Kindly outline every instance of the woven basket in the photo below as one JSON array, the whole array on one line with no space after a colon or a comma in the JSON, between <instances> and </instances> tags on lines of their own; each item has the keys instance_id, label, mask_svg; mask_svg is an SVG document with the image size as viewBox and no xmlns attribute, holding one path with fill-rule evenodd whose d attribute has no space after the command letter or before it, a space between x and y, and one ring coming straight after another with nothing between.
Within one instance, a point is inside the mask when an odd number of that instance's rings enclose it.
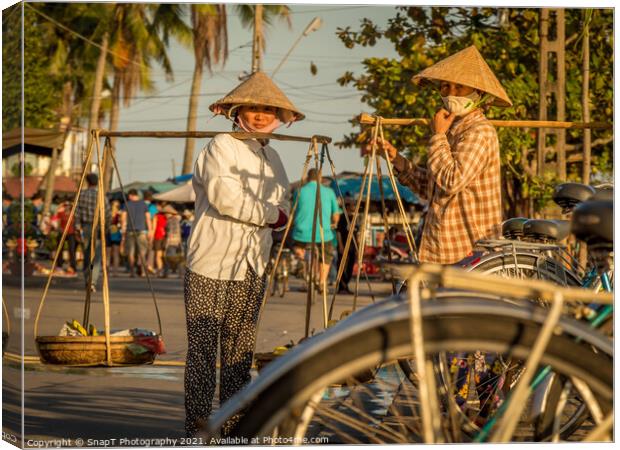
<instances>
[{"instance_id":1,"label":"woven basket","mask_svg":"<svg viewBox=\"0 0 620 450\"><path fill-rule=\"evenodd\" d=\"M42 336L36 338L37 348L42 362L46 364L73 366L92 366L107 365L105 336ZM150 364L155 358L155 353L148 351L137 355L131 352L127 346L138 341L132 336L110 336L112 364L117 365L127 365Z\"/></svg>"}]
</instances>

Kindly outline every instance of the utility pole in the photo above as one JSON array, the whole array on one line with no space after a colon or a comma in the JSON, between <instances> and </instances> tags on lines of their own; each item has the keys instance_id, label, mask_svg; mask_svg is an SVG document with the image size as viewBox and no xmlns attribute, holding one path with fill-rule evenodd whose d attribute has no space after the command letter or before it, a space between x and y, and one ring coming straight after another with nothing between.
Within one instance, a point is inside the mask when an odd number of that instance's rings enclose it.
<instances>
[{"instance_id":1,"label":"utility pole","mask_svg":"<svg viewBox=\"0 0 620 450\"><path fill-rule=\"evenodd\" d=\"M263 23L263 5L259 4L255 5L254 24L253 38L252 59L252 68L251 72L254 73L261 70L261 66L263 39L263 33L262 29Z\"/></svg>"},{"instance_id":2,"label":"utility pole","mask_svg":"<svg viewBox=\"0 0 620 450\"><path fill-rule=\"evenodd\" d=\"M583 55L582 68L582 106L583 122L590 122L589 92L590 68L589 24L586 22L583 34L583 44L582 51ZM590 180L591 164L591 129L585 128L583 138L583 156L582 179L582 183L589 184ZM588 10L583 10L584 21L587 21Z\"/></svg>"},{"instance_id":3,"label":"utility pole","mask_svg":"<svg viewBox=\"0 0 620 450\"><path fill-rule=\"evenodd\" d=\"M539 74L539 120L548 120L565 121L565 96L566 92L565 71L565 14L564 9L554 9L542 8L540 12L540 51ZM537 153L537 174L542 177L553 165L557 176L562 181L566 181L565 130L540 129L538 133ZM547 162L547 153L555 154L555 164ZM549 111L555 105L556 117L549 117ZM555 135L555 142L548 142L547 136Z\"/></svg>"},{"instance_id":4,"label":"utility pole","mask_svg":"<svg viewBox=\"0 0 620 450\"><path fill-rule=\"evenodd\" d=\"M590 69L589 25L587 17L588 13L588 9L584 9L583 14L585 25L583 34L582 55L583 53L582 68L582 119L585 123L590 121L589 91ZM590 184L591 160L591 129L585 128L583 136L583 151L582 174L582 183L586 184ZM581 245L579 253L579 263L585 268L587 261L587 245Z\"/></svg>"}]
</instances>

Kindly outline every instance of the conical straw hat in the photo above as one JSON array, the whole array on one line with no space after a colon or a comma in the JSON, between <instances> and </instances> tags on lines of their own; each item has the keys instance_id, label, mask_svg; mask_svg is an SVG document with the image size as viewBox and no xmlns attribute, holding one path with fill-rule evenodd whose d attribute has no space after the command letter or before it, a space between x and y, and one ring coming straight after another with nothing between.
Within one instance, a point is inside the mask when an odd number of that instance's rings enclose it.
<instances>
[{"instance_id":1,"label":"conical straw hat","mask_svg":"<svg viewBox=\"0 0 620 450\"><path fill-rule=\"evenodd\" d=\"M446 81L456 83L474 88L494 96L493 105L498 106L512 106L512 103L502 86L492 71L475 46L472 45L448 57L425 69L421 72L413 77L412 81L417 84L424 80L439 81Z\"/></svg>"},{"instance_id":2,"label":"conical straw hat","mask_svg":"<svg viewBox=\"0 0 620 450\"><path fill-rule=\"evenodd\" d=\"M209 109L216 114L223 114L230 119L231 108L241 105L261 105L277 107L281 110L281 120L286 123L296 121L303 120L305 116L299 111L286 96L264 72L257 71L221 99L210 105Z\"/></svg>"}]
</instances>

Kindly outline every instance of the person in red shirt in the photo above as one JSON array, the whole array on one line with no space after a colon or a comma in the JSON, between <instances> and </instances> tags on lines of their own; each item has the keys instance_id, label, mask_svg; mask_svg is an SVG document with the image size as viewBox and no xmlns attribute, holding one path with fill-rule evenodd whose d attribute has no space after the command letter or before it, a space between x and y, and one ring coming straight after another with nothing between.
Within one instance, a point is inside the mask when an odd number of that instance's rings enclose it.
<instances>
[{"instance_id":1,"label":"person in red shirt","mask_svg":"<svg viewBox=\"0 0 620 450\"><path fill-rule=\"evenodd\" d=\"M122 217L121 204L119 200L113 200L111 203L111 223L108 235L108 246L110 250L108 254L108 265L110 268L110 275L115 276L119 273L122 249L121 251L122 235Z\"/></svg>"},{"instance_id":2,"label":"person in red shirt","mask_svg":"<svg viewBox=\"0 0 620 450\"><path fill-rule=\"evenodd\" d=\"M163 272L164 266L163 257L165 248L166 228L167 219L163 209L164 205L160 202L156 202L157 212L154 217L154 223L153 248L155 259L155 268L159 277L163 277Z\"/></svg>"},{"instance_id":3,"label":"person in red shirt","mask_svg":"<svg viewBox=\"0 0 620 450\"><path fill-rule=\"evenodd\" d=\"M66 272L69 274L75 274L77 269L76 252L77 245L76 232L74 225L74 220L69 221L69 217L71 209L71 202L68 200L64 200L59 205L56 212L56 217L58 221L58 226L61 233L68 227L66 239L69 255L69 267ZM61 248L58 263L58 267L62 267L64 263L63 252Z\"/></svg>"}]
</instances>

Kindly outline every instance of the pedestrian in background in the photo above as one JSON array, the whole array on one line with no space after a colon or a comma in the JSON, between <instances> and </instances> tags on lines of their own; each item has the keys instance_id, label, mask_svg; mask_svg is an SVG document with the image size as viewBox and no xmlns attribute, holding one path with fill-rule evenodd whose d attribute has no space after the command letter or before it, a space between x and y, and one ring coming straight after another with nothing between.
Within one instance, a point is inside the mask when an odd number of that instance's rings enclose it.
<instances>
[{"instance_id":1,"label":"pedestrian in background","mask_svg":"<svg viewBox=\"0 0 620 450\"><path fill-rule=\"evenodd\" d=\"M146 274L146 256L149 244L149 235L151 235L152 224L148 206L145 201L140 199L135 189L130 189L128 193L128 199L122 217L122 223L121 230L123 234L123 240L121 245L125 248L128 258L130 277L136 277L136 265L138 268L138 275L144 277Z\"/></svg>"},{"instance_id":2,"label":"pedestrian in background","mask_svg":"<svg viewBox=\"0 0 620 450\"><path fill-rule=\"evenodd\" d=\"M335 229L339 219L340 211L335 192L329 186L320 185L320 202L321 210L317 217L314 239L312 233L314 225L315 209L318 179L318 171L313 168L308 171L305 184L296 194L298 198L296 212L293 224L292 237L294 241L294 252L301 261L306 261L307 253L311 250L313 242L317 244L318 254L316 268L308 268L304 262L306 276L311 269L317 274L314 278L317 282L319 291L321 292L326 282L334 252L332 243L335 238ZM321 257L321 223L323 230L323 238L325 250L325 256L324 265Z\"/></svg>"},{"instance_id":3,"label":"pedestrian in background","mask_svg":"<svg viewBox=\"0 0 620 450\"><path fill-rule=\"evenodd\" d=\"M122 226L122 218L121 205L119 200L113 200L111 203L111 224L109 232L109 246L110 248L108 265L111 269L110 272L111 276L115 276L118 274L120 266L122 234L121 228Z\"/></svg>"},{"instance_id":4,"label":"pedestrian in background","mask_svg":"<svg viewBox=\"0 0 620 450\"><path fill-rule=\"evenodd\" d=\"M156 273L158 277L163 277L164 261L164 256L166 232L167 217L163 210L163 205L160 201L154 202L158 212L155 215L153 219L153 236L152 247L154 255Z\"/></svg>"},{"instance_id":5,"label":"pedestrian in background","mask_svg":"<svg viewBox=\"0 0 620 450\"><path fill-rule=\"evenodd\" d=\"M176 271L180 278L183 274L183 262L184 256L181 233L181 220L179 215L175 208L171 205L167 205L163 208L163 212L166 216L166 232L164 254L165 261L163 277L167 276L170 269Z\"/></svg>"},{"instance_id":6,"label":"pedestrian in background","mask_svg":"<svg viewBox=\"0 0 620 450\"><path fill-rule=\"evenodd\" d=\"M194 219L194 215L192 211L186 208L182 213L181 228L181 236L183 247L183 252L187 257L188 251L188 247L189 237L191 233L191 230Z\"/></svg>"},{"instance_id":7,"label":"pedestrian in background","mask_svg":"<svg viewBox=\"0 0 620 450\"><path fill-rule=\"evenodd\" d=\"M154 265L155 267L155 252L153 248L154 232L154 227L152 231L148 233L148 246L146 254L146 264L150 274L154 274L155 272ZM143 192L143 199L146 204L147 205L151 223L154 223L155 216L158 212L157 206L153 200L153 193L148 190Z\"/></svg>"},{"instance_id":8,"label":"pedestrian in background","mask_svg":"<svg viewBox=\"0 0 620 450\"><path fill-rule=\"evenodd\" d=\"M66 241L69 257L69 266L66 272L71 275L75 274L77 271L77 265L76 252L78 240L76 234L76 230L74 224L74 220L69 221L70 212L72 205L71 201L67 199L60 201L60 202L56 212L56 218L58 222L58 228L61 235L66 229L66 234L65 243ZM58 267L63 267L64 262L64 252L61 248L58 261Z\"/></svg>"},{"instance_id":9,"label":"pedestrian in background","mask_svg":"<svg viewBox=\"0 0 620 450\"><path fill-rule=\"evenodd\" d=\"M356 262L356 253L354 243L352 239L346 256L346 263L337 289L339 294L353 294L349 287L349 283L352 277L353 269ZM345 256L345 248L346 242L349 232L349 226L345 214L341 214L339 218L337 226L338 254L338 265L340 265ZM355 200L350 197L346 197L344 201L344 207L350 221L352 219L355 209ZM357 229L355 233L357 234Z\"/></svg>"},{"instance_id":10,"label":"pedestrian in background","mask_svg":"<svg viewBox=\"0 0 620 450\"><path fill-rule=\"evenodd\" d=\"M83 190L80 194L76 208L75 219L75 226L78 233L84 249L84 257L83 270L87 289L95 292L98 284L101 270L101 251L100 228L95 234L93 243L92 237L94 218L97 204L98 190L98 175L94 173L89 173L86 177L87 189ZM110 206L107 197L104 196L104 221L103 226L107 227L111 222L111 217ZM91 253L94 257L92 264L90 263ZM100 217L100 226L102 225Z\"/></svg>"}]
</instances>

